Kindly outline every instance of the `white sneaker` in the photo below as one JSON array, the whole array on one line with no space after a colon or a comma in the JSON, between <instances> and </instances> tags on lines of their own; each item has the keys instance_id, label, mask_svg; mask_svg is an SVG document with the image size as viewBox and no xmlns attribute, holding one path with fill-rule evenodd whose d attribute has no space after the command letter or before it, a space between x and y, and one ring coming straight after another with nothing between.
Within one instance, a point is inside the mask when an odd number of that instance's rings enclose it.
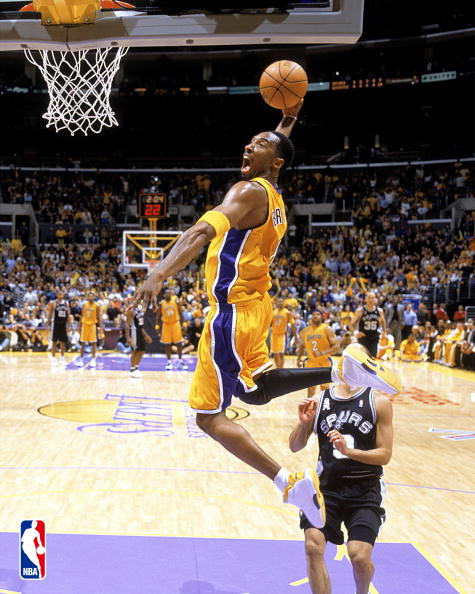
<instances>
[{"instance_id":1,"label":"white sneaker","mask_svg":"<svg viewBox=\"0 0 475 594\"><path fill-rule=\"evenodd\" d=\"M60 363L62 366L66 366L67 363L64 357L61 357L60 359Z\"/></svg>"},{"instance_id":2,"label":"white sneaker","mask_svg":"<svg viewBox=\"0 0 475 594\"><path fill-rule=\"evenodd\" d=\"M289 475L289 484L284 492L283 499L284 503L290 503L301 509L310 523L317 528L324 527L326 519L324 499L319 486L319 479L315 470L308 468L302 473L294 473Z\"/></svg>"},{"instance_id":3,"label":"white sneaker","mask_svg":"<svg viewBox=\"0 0 475 594\"><path fill-rule=\"evenodd\" d=\"M343 356L339 364L340 379L351 387L358 387L362 386L374 388L389 394L397 394L401 391L402 387L400 380L391 370L384 366L378 361L366 353L357 345L349 345L343 352Z\"/></svg>"},{"instance_id":4,"label":"white sneaker","mask_svg":"<svg viewBox=\"0 0 475 594\"><path fill-rule=\"evenodd\" d=\"M183 360L179 360L178 365L178 369L181 370L188 370L188 366L187 365Z\"/></svg>"},{"instance_id":5,"label":"white sneaker","mask_svg":"<svg viewBox=\"0 0 475 594\"><path fill-rule=\"evenodd\" d=\"M92 358L89 364L90 367L92 368L96 368L96 358L94 358L96 357Z\"/></svg>"},{"instance_id":6,"label":"white sneaker","mask_svg":"<svg viewBox=\"0 0 475 594\"><path fill-rule=\"evenodd\" d=\"M142 375L138 368L133 370L134 371L130 371L130 377L133 378L142 378Z\"/></svg>"},{"instance_id":7,"label":"white sneaker","mask_svg":"<svg viewBox=\"0 0 475 594\"><path fill-rule=\"evenodd\" d=\"M167 362L165 369L167 371L173 370L173 365L171 360Z\"/></svg>"},{"instance_id":8,"label":"white sneaker","mask_svg":"<svg viewBox=\"0 0 475 594\"><path fill-rule=\"evenodd\" d=\"M57 366L57 362L56 357L52 356L51 355L50 362L52 366Z\"/></svg>"},{"instance_id":9,"label":"white sneaker","mask_svg":"<svg viewBox=\"0 0 475 594\"><path fill-rule=\"evenodd\" d=\"M75 365L78 367L83 367L84 365L84 361L82 357L78 357L75 361Z\"/></svg>"}]
</instances>

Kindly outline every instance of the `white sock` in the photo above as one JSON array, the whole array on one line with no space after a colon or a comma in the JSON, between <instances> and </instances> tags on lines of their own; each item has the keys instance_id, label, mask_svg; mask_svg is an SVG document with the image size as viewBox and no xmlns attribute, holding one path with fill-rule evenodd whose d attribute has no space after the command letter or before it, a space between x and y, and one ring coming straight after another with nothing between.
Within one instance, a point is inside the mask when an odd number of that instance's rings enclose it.
<instances>
[{"instance_id":1,"label":"white sock","mask_svg":"<svg viewBox=\"0 0 475 594\"><path fill-rule=\"evenodd\" d=\"M289 482L289 473L286 469L282 467L277 474L274 479L274 483L278 489L282 492L284 492L285 488L288 486Z\"/></svg>"}]
</instances>

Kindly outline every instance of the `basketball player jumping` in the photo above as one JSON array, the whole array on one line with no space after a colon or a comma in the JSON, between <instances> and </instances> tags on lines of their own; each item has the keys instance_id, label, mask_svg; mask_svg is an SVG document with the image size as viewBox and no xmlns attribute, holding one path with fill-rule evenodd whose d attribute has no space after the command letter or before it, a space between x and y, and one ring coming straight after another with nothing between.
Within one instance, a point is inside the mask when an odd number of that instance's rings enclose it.
<instances>
[{"instance_id":1,"label":"basketball player jumping","mask_svg":"<svg viewBox=\"0 0 475 594\"><path fill-rule=\"evenodd\" d=\"M266 341L272 315L269 267L286 229L285 207L278 185L279 172L292 162L293 147L289 137L303 102L284 110L282 120L275 131L260 132L245 146L241 170L242 180L229 189L221 205L208 212L182 235L165 259L161 261L138 290L130 308L142 301L157 308L157 297L165 280L184 268L209 244L205 270L210 306L198 350L198 364L193 376L189 399L190 405L196 412L196 421L199 427L237 457L271 479L284 495L284 502L293 504L302 509L313 526L324 525L324 508L317 474L311 468L302 473L291 474L266 453L254 440L244 427L227 418L225 411L234 395L251 404L264 404L276 397L315 385L344 381L351 385L373 386L390 393L397 393L400 389L398 377L352 345L344 353L341 368L268 370L271 366Z\"/></svg>"},{"instance_id":2,"label":"basketball player jumping","mask_svg":"<svg viewBox=\"0 0 475 594\"><path fill-rule=\"evenodd\" d=\"M391 460L393 440L392 405L386 397L375 394L371 388L351 387L343 384L338 384L324 391L314 399L307 399L298 406L299 422L289 437L289 447L294 453L304 448L313 431L317 436L319 448L318 470L326 511L326 523L323 529L316 529L302 513L300 525L305 532L305 545L309 581L313 594L331 594L330 580L324 559L326 541L342 545L344 541L341 525L344 521L348 534L347 550L352 565L357 594L368 594L375 567L371 558L374 544L385 518L383 503L385 488L382 478L382 467Z\"/></svg>"}]
</instances>

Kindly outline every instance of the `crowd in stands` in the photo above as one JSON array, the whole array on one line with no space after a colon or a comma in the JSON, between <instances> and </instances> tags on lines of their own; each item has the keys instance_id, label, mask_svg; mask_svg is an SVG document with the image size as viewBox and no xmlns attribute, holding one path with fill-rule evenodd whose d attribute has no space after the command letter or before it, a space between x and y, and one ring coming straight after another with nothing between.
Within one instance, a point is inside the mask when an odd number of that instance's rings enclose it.
<instances>
[{"instance_id":1,"label":"crowd in stands","mask_svg":"<svg viewBox=\"0 0 475 594\"><path fill-rule=\"evenodd\" d=\"M384 310L397 348L408 338L413 326L424 326L426 322L438 323L437 306L427 320L425 304L421 303L415 320L405 323L402 301L404 294L417 294L425 298L430 287L460 282L474 282L475 213L469 213L460 228L452 231L447 227L405 224L408 218L429 217L458 197L473 197L473 169L462 162L437 167L420 166L392 169L301 171L289 171L281 183L289 207L296 202L336 202L338 210L351 210L354 225L334 228L317 228L310 234L308 227L289 217L289 229L284 245L273 263L273 294L281 296L302 324L316 307L322 308L339 337L347 339L347 327L352 314L361 302L366 291L375 291ZM60 173L43 171L29 172L12 169L0 173L0 201L8 203L31 203L40 224L51 225L47 241L36 249L28 245L28 230L23 224L14 239L0 242L0 322L18 334L17 348L47 349L47 337L35 330L45 327L47 302L55 298L55 286L66 287L76 323L79 315L79 305L87 290L94 289L110 326L122 327L124 304L144 275L144 271L128 270L121 261L119 222L124 222L127 206L132 205L140 190L153 184L155 190L167 192L170 204L193 204L198 215L222 201L228 187L237 179L225 174L177 174L151 177L143 174L111 174L74 171ZM201 258L177 278L173 287L183 303L186 317L202 319L207 306Z\"/></svg>"},{"instance_id":2,"label":"crowd in stands","mask_svg":"<svg viewBox=\"0 0 475 594\"><path fill-rule=\"evenodd\" d=\"M63 226L60 234L81 243L83 238L72 237L71 225L86 225L90 227L85 239L87 243L92 243L93 228L126 222L126 207L132 205L141 191L152 188L166 193L171 206L184 204L191 205L200 213L220 203L228 188L239 178L228 173L213 174L201 173L158 174L151 180L150 175L129 173L73 172L56 173L45 171L25 172L18 169L0 171L0 202L31 204L39 222ZM443 209L458 198L474 196L473 166L457 161L453 165L431 166L415 164L409 167L354 170L335 169L317 170L292 170L283 176L281 185L287 204L333 202L338 210L352 211L352 217L358 227L370 224L380 215L388 218L386 223L437 217Z\"/></svg>"},{"instance_id":3,"label":"crowd in stands","mask_svg":"<svg viewBox=\"0 0 475 594\"><path fill-rule=\"evenodd\" d=\"M367 291L375 292L384 311L390 333L394 340L394 349L399 350L415 340L422 346L424 358L435 358L450 364L455 364L445 344L460 341L455 324L466 321L463 305L450 315L444 304L427 304L417 297L418 311L403 303L406 294L423 296L426 288L438 283L474 279L475 238L473 234L416 226L396 230L384 216L380 216L371 223L320 231L297 242L303 236L300 229L292 236L287 246L282 248L274 261L272 295L284 298L286 307L295 315L297 327L306 324L308 317L317 307L323 310L325 321L332 326L343 345L350 340L348 325L355 310L362 302ZM94 289L105 319L104 328L123 328L125 305L144 276L144 271L130 270L122 264L118 233L113 226L101 226L98 243L68 243L60 239L53 245L44 245L37 251L25 249L20 240L2 242L0 256L0 321L3 325L0 336L2 348L10 348L12 340L6 345L7 333L16 333L15 349L47 350L48 334L39 330L46 328L47 303L55 297L55 286L66 288L73 318L72 349L76 344L81 305L88 290ZM195 319L202 321L208 305L202 274L203 255L172 281L171 286L181 301L187 326L192 327ZM197 333L191 330L190 344ZM290 352L295 352L295 341Z\"/></svg>"}]
</instances>

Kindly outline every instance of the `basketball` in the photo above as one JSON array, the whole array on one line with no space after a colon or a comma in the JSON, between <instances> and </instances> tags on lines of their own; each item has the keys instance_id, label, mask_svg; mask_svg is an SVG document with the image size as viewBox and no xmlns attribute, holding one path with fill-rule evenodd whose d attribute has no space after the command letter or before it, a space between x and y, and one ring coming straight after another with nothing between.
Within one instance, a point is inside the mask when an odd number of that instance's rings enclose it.
<instances>
[{"instance_id":1,"label":"basketball","mask_svg":"<svg viewBox=\"0 0 475 594\"><path fill-rule=\"evenodd\" d=\"M267 67L261 76L259 84L260 93L265 102L276 109L282 109L291 107L297 104L306 94L308 85L308 79L305 70L296 62L286 60L282 60L273 63Z\"/></svg>"},{"instance_id":2,"label":"basketball","mask_svg":"<svg viewBox=\"0 0 475 594\"><path fill-rule=\"evenodd\" d=\"M38 546L36 550L36 551L38 555L43 555L45 552L45 550L43 546Z\"/></svg>"}]
</instances>

